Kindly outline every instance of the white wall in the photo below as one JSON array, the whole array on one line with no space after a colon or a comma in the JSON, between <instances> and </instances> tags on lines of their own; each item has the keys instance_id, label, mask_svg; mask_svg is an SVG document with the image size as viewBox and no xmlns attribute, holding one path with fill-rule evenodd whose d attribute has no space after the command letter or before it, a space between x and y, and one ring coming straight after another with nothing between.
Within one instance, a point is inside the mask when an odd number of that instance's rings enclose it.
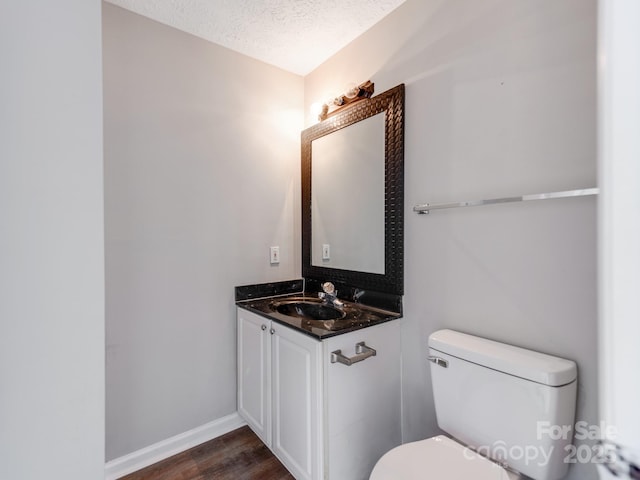
<instances>
[{"instance_id":1,"label":"white wall","mask_svg":"<svg viewBox=\"0 0 640 480\"><path fill-rule=\"evenodd\" d=\"M299 164L303 79L109 4L104 4L105 191L107 328L107 457L108 461L235 412L236 397L234 285L300 277ZM269 266L269 246L280 245L281 265Z\"/></svg>"},{"instance_id":2,"label":"white wall","mask_svg":"<svg viewBox=\"0 0 640 480\"><path fill-rule=\"evenodd\" d=\"M0 2L0 220L0 478L15 480L52 479L79 480L103 479L104 467L104 275L100 2L81 0L44 1Z\"/></svg>"},{"instance_id":3,"label":"white wall","mask_svg":"<svg viewBox=\"0 0 640 480\"><path fill-rule=\"evenodd\" d=\"M600 419L615 428L607 433L607 439L625 447L625 459L640 462L640 377L637 373L640 357L637 340L640 336L640 298L637 293L640 282L640 215L640 139L637 134L637 127L640 122L640 58L636 47L640 42L640 3L633 0L608 0L599 2L599 170L602 193L599 199L600 227L599 231L600 303L599 345L600 349ZM616 478L612 475L602 472L602 478Z\"/></svg>"},{"instance_id":4,"label":"white wall","mask_svg":"<svg viewBox=\"0 0 640 480\"><path fill-rule=\"evenodd\" d=\"M417 203L456 201L555 191L596 185L596 1L464 0L410 0L305 78L305 113L311 104L341 91L347 83L374 80L377 94L400 83L406 83L405 190L405 291L403 328L404 438L409 441L437 433L427 361L427 337L433 331L446 327L573 359L579 366L578 420L597 423L596 241L596 202L594 197L513 204L434 212L424 217L410 212ZM583 480L597 478L592 464L573 467L567 478Z\"/></svg>"}]
</instances>

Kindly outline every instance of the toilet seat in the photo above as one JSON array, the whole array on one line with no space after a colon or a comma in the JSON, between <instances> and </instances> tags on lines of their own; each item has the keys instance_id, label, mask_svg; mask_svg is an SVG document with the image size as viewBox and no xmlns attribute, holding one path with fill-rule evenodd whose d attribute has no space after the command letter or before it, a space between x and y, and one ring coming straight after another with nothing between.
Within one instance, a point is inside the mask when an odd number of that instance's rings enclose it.
<instances>
[{"instance_id":1,"label":"toilet seat","mask_svg":"<svg viewBox=\"0 0 640 480\"><path fill-rule=\"evenodd\" d=\"M408 443L395 448L385 454L376 464L370 476L370 480L476 480L511 480L518 477L510 473L502 467L477 454L471 450L446 436L441 435L424 440Z\"/></svg>"}]
</instances>

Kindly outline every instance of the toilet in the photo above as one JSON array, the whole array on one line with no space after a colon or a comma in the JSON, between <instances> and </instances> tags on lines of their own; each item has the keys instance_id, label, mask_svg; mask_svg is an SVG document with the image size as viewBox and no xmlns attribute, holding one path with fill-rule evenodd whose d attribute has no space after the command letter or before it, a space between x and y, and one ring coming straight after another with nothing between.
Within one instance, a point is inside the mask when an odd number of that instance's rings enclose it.
<instances>
[{"instance_id":1,"label":"toilet","mask_svg":"<svg viewBox=\"0 0 640 480\"><path fill-rule=\"evenodd\" d=\"M451 436L440 435L396 447L379 459L371 473L370 480L516 480L524 475L535 480L556 480L565 476L569 466L565 461L568 445L572 442L577 388L577 366L572 361L450 330L439 330L429 336L429 357L436 414L439 427Z\"/></svg>"}]
</instances>

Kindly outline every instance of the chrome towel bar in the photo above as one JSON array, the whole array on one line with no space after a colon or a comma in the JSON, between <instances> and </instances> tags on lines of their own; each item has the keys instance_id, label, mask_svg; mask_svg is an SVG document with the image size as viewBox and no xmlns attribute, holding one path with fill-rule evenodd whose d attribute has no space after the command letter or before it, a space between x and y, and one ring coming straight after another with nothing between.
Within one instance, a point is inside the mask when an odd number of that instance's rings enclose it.
<instances>
[{"instance_id":1,"label":"chrome towel bar","mask_svg":"<svg viewBox=\"0 0 640 480\"><path fill-rule=\"evenodd\" d=\"M419 214L428 214L430 210L452 208L477 206L495 204L536 200L540 200L573 197L595 195L599 194L599 189L596 187L581 189L546 193L489 199L448 203L422 204L413 206L413 211Z\"/></svg>"}]
</instances>

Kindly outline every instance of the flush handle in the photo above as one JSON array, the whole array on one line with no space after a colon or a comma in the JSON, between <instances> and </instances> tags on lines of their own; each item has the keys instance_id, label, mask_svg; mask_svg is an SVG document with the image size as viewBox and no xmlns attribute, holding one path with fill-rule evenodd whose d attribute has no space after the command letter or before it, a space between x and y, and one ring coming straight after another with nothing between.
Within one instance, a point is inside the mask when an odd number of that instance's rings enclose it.
<instances>
[{"instance_id":1,"label":"flush handle","mask_svg":"<svg viewBox=\"0 0 640 480\"><path fill-rule=\"evenodd\" d=\"M364 360L377 354L376 350L366 345L365 342L358 342L355 347L355 353L357 354L352 357L348 357L342 354L341 350L337 350L331 353L331 363L341 363L345 365L350 366L356 363Z\"/></svg>"},{"instance_id":2,"label":"flush handle","mask_svg":"<svg viewBox=\"0 0 640 480\"><path fill-rule=\"evenodd\" d=\"M434 356L428 356L428 360L435 364L445 368L449 368L448 367L449 362L446 360L440 357Z\"/></svg>"}]
</instances>

